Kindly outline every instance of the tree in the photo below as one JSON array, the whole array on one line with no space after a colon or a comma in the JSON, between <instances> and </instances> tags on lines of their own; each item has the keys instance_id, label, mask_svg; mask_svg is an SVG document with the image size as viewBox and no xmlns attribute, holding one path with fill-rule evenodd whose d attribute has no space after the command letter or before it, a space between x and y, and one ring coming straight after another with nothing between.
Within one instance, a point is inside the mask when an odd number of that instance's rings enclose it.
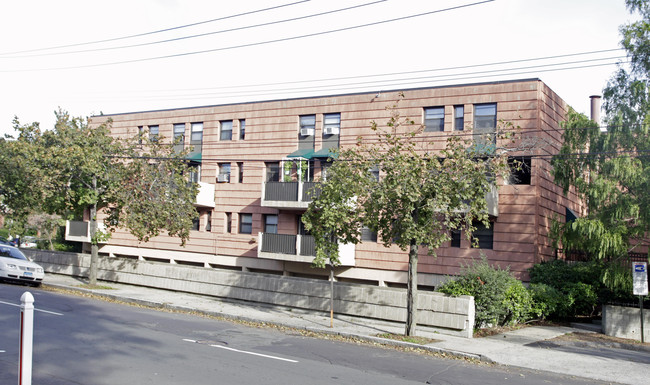
<instances>
[{"instance_id":1,"label":"tree","mask_svg":"<svg viewBox=\"0 0 650 385\"><path fill-rule=\"evenodd\" d=\"M57 236L57 232L65 223L59 214L34 213L29 215L27 219L27 225L31 228L37 231L37 235L44 237L48 242L49 250L54 250L53 242L53 238Z\"/></svg>"},{"instance_id":2,"label":"tree","mask_svg":"<svg viewBox=\"0 0 650 385\"><path fill-rule=\"evenodd\" d=\"M65 219L81 218L85 210L89 211L89 233L91 244L90 284L96 284L98 259L98 244L118 227L125 228L140 241L145 241L165 230L172 236L179 236L183 245L188 238L192 220L198 215L193 205L198 190L197 183L189 183L190 170L184 152L176 153L172 143L165 143L162 139L150 141L141 135L130 138L115 138L110 135L110 121L95 127L90 127L85 119L71 117L67 112L60 110L56 112L57 121L53 130L41 131L38 124L22 125L15 119L14 127L19 133L17 140L6 140L2 145L10 150L10 156L4 156L0 172L0 194L10 215L23 216L35 210L61 215ZM108 216L104 223L108 232L98 230L98 213L103 212ZM3 171L10 171L6 177Z\"/></svg>"},{"instance_id":3,"label":"tree","mask_svg":"<svg viewBox=\"0 0 650 385\"><path fill-rule=\"evenodd\" d=\"M360 242L362 228L365 227L376 233L386 247L395 244L408 253L407 319L405 335L414 335L416 322L418 250L422 247L435 256L437 248L450 239L450 230L464 229L469 240L477 222L489 226L485 194L495 186L495 178L508 173L507 157L494 147L487 153L460 136L450 136L443 151L433 151L434 145L421 139L422 127L415 126L413 122L400 118L396 105L389 108L391 116L385 128L373 122L371 126L377 138L358 139L356 146L338 152L333 166L327 169L326 179L322 182L320 195L313 200L303 218L305 226L315 238L316 248L315 265L322 267L329 262L336 266L340 263L337 243L356 244Z\"/></svg>"},{"instance_id":4,"label":"tree","mask_svg":"<svg viewBox=\"0 0 650 385\"><path fill-rule=\"evenodd\" d=\"M623 47L627 50L630 61L629 70L621 64L604 89L604 108L606 115L606 131L601 131L597 123L591 122L583 115L571 110L564 125L563 144L559 156L553 160L555 181L567 191L572 186L587 205L587 216L567 223L555 225L564 249L585 251L598 258L613 257L623 257L629 252L649 245L650 217L650 138L648 131L650 116L650 5L647 0L626 0L628 10L641 14L642 20L621 27Z\"/></svg>"}]
</instances>

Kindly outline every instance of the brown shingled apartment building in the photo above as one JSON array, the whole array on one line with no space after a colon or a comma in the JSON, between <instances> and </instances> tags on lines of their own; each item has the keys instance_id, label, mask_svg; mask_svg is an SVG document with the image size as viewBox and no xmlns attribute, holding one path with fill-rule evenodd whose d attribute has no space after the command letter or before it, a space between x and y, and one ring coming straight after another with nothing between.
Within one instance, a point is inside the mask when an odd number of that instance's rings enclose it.
<instances>
[{"instance_id":1,"label":"brown shingled apartment building","mask_svg":"<svg viewBox=\"0 0 650 385\"><path fill-rule=\"evenodd\" d=\"M139 243L125 231L117 231L99 250L105 255L211 268L319 278L327 278L327 271L312 268L310 264L314 251L313 239L303 229L301 217L310 202L309 193L326 173L330 148L353 146L358 136L373 137L369 122L383 123L390 117L386 107L395 104L403 93L398 108L400 115L425 126L424 135L442 141L448 135L471 135L470 127L492 128L502 121L519 126L522 139L538 143L533 150L512 154L526 166L508 181L500 181L499 191L488 198L492 226L476 231L480 249L472 248L463 235L454 234L451 242L437 252L437 259L422 253L419 262L419 283L424 288L432 288L483 252L491 262L510 269L521 279L527 280L527 269L534 264L554 257L555 251L548 236L552 218L562 219L582 209L574 195L568 197L553 183L549 155L557 153L561 142L560 124L568 108L564 101L539 79L522 80L266 101L94 116L90 124L97 125L111 117L113 135L131 135L141 130L167 138L184 137L183 146L194 146L190 157L196 168L195 180L201 184L196 206L200 216L185 247L181 247L177 238L159 236L146 243ZM408 255L396 247L386 248L370 233L364 232L362 244L340 246L342 265L334 271L338 281L400 287L406 284ZM85 240L75 235L75 228L83 227L83 223L69 223L68 240Z\"/></svg>"}]
</instances>

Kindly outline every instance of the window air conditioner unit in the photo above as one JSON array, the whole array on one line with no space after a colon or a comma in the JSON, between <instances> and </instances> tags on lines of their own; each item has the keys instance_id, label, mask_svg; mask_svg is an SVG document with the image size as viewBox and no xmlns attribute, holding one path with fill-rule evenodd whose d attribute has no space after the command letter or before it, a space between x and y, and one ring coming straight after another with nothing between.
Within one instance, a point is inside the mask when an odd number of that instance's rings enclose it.
<instances>
[{"instance_id":1,"label":"window air conditioner unit","mask_svg":"<svg viewBox=\"0 0 650 385\"><path fill-rule=\"evenodd\" d=\"M314 129L312 128L301 128L300 131L300 135L305 136L309 136L314 135Z\"/></svg>"},{"instance_id":2,"label":"window air conditioner unit","mask_svg":"<svg viewBox=\"0 0 650 385\"><path fill-rule=\"evenodd\" d=\"M217 178L217 182L223 183L225 182L229 182L230 176L230 174L224 173L222 174L218 174Z\"/></svg>"},{"instance_id":3,"label":"window air conditioner unit","mask_svg":"<svg viewBox=\"0 0 650 385\"><path fill-rule=\"evenodd\" d=\"M325 127L323 131L323 134L326 135L335 135L339 134L339 128L337 127Z\"/></svg>"}]
</instances>

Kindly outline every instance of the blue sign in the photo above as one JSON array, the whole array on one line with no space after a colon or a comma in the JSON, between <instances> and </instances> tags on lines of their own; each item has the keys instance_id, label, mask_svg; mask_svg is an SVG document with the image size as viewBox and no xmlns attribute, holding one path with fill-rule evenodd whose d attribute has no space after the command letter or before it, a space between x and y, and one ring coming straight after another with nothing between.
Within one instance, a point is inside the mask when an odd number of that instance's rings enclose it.
<instances>
[{"instance_id":1,"label":"blue sign","mask_svg":"<svg viewBox=\"0 0 650 385\"><path fill-rule=\"evenodd\" d=\"M640 264L635 264L634 269L635 273L636 272L642 273L646 271L645 266L646 265Z\"/></svg>"}]
</instances>

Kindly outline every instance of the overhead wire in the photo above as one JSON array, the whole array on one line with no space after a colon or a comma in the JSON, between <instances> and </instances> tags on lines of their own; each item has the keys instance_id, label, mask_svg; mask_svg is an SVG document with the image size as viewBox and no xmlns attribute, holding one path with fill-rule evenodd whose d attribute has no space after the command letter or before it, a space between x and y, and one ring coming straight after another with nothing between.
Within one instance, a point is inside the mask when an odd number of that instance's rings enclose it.
<instances>
[{"instance_id":1,"label":"overhead wire","mask_svg":"<svg viewBox=\"0 0 650 385\"><path fill-rule=\"evenodd\" d=\"M21 58L60 55L64 55L114 50L140 47L173 42L218 34L231 32L279 24L332 14L347 11L388 1L389 0L378 0L370 2L356 5L297 17L250 25L221 30L173 38L155 41L128 45L82 50L29 55L19 56L4 56L7 58Z\"/></svg>"},{"instance_id":2,"label":"overhead wire","mask_svg":"<svg viewBox=\"0 0 650 385\"><path fill-rule=\"evenodd\" d=\"M411 19L423 16L455 10L479 5L496 1L494 0L484 0L477 2L459 5L431 11L377 21L373 22L338 28L317 32L255 42L234 45L225 47L215 48L164 55L135 59L121 60L110 62L60 67L41 68L29 69L0 70L0 72L21 72L50 71L89 68L126 64L181 57L250 47L289 41L341 32L389 23Z\"/></svg>"},{"instance_id":3,"label":"overhead wire","mask_svg":"<svg viewBox=\"0 0 650 385\"><path fill-rule=\"evenodd\" d=\"M254 10L207 20L172 27L151 31L118 37L92 41L79 43L75 43L55 46L10 52L0 53L0 56L51 50L81 46L98 44L129 39L146 36L192 27L199 25L221 21L229 19L278 9L304 3L311 1L312 0L301 0L295 2Z\"/></svg>"}]
</instances>

